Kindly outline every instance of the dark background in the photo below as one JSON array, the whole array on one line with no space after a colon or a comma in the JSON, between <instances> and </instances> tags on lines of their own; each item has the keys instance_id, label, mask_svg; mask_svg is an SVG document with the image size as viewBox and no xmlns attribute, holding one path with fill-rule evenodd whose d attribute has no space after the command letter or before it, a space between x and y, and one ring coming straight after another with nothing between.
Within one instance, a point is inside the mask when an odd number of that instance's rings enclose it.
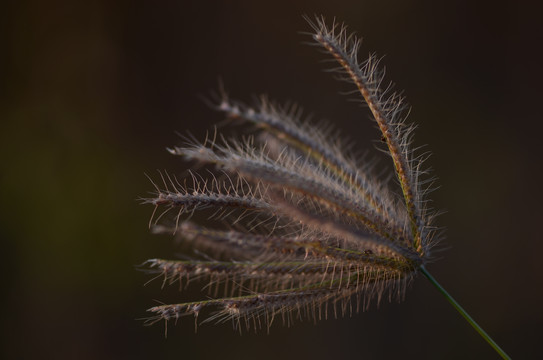
<instances>
[{"instance_id":1,"label":"dark background","mask_svg":"<svg viewBox=\"0 0 543 360\"><path fill-rule=\"evenodd\" d=\"M198 292L161 291L159 281L143 287L149 277L134 268L148 258L175 256L176 250L170 238L149 235L147 225L152 209L137 202L153 188L143 174L163 169L180 174L187 166L166 152L165 147L180 143L176 131L201 137L222 117L206 107L198 96L216 88L220 76L233 96L248 101L254 94L267 93L280 101L296 100L318 119L328 118L362 149L373 150L379 136L366 111L338 93L349 88L323 71L322 56L316 49L300 44L308 38L298 32L310 29L300 15L324 14L329 20L335 16L365 38L362 53L373 51L386 56L387 78L404 91L413 108L409 119L419 124L415 144L427 144L433 155L429 162L442 187L432 195L436 208L448 210L437 222L446 228L445 250L429 270L513 358L536 358L541 353L543 276L542 263L541 129L543 14L542 2L412 1L240 1L216 2L50 1L10 2L1 12L2 39L0 121L0 220L2 287L2 358L109 359L205 359L396 358L491 359L497 356L423 277L416 280L402 304L386 304L346 319L273 327L270 334L236 334L229 325L201 325L196 335L190 317L171 327L165 339L163 326L143 327L138 318L146 316L145 310L159 301L197 299Z\"/></svg>"}]
</instances>

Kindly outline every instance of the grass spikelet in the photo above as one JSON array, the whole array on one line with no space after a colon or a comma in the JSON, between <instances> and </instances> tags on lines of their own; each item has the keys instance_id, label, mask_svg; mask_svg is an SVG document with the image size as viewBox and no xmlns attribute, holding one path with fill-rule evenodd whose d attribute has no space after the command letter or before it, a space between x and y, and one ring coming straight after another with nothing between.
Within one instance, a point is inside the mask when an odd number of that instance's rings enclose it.
<instances>
[{"instance_id":1,"label":"grass spikelet","mask_svg":"<svg viewBox=\"0 0 543 360\"><path fill-rule=\"evenodd\" d=\"M143 264L147 272L163 278L163 285L179 284L180 290L197 282L211 297L205 300L152 307L148 325L161 320L168 322L189 315L207 314L203 322L232 322L236 329L268 329L277 317L289 326L296 320L308 319L313 321L352 314L386 298L390 301L403 299L409 283L420 273L427 277L494 349L504 358L508 358L504 352L431 276L425 267L431 259L432 249L439 239L432 221L436 214L426 207L429 189L425 188L427 171L422 168L425 154L418 154L412 144L413 125L406 123L404 98L383 85L383 74L378 68L379 60L374 54L362 62L357 59L361 40L348 34L345 26L336 24L328 27L323 18L307 19L312 29L313 43L339 64L338 72L356 87L362 101L368 106L386 144L385 152L391 156L398 189L374 175L370 162L362 163L347 153L346 146L333 139L329 126L316 126L305 120L299 106L280 106L263 95L254 107L230 99L224 90L212 106L228 118L252 125L258 134L242 141L221 137L220 141L188 141L182 146L169 149L171 154L215 168L207 177L191 171L189 179L181 182L167 174L160 174L163 186L154 185L156 192L142 201L162 211L157 217L154 211L150 223L153 232L174 234L180 241L196 251L194 258L182 260L152 259ZM192 214L208 209L213 213L208 218L218 221L214 227L204 227L187 220ZM171 211L176 214L172 219L164 216Z\"/></svg>"},{"instance_id":2,"label":"grass spikelet","mask_svg":"<svg viewBox=\"0 0 543 360\"><path fill-rule=\"evenodd\" d=\"M361 63L357 60L361 41L353 35L347 35L347 28L342 25L333 25L329 29L322 18L317 18L315 23L308 19L315 32L313 38L319 44L339 63L348 80L356 86L370 110L380 130L394 164L395 169L402 191L411 224L411 231L414 238L413 246L420 252L425 252L422 229L424 225L421 191L418 179L420 166L411 149L411 137L414 127L406 124L403 113L406 107L403 97L397 93L390 93L391 84L384 91L381 86L385 75L378 70L379 60L375 55L371 55L367 60Z\"/></svg>"}]
</instances>

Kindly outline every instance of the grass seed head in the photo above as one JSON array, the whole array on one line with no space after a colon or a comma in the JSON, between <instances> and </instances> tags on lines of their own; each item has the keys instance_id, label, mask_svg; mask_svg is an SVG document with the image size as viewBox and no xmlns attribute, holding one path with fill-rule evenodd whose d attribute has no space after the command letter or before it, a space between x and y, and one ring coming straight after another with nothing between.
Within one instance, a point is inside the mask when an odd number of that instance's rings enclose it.
<instances>
[{"instance_id":1,"label":"grass seed head","mask_svg":"<svg viewBox=\"0 0 543 360\"><path fill-rule=\"evenodd\" d=\"M208 300L157 306L148 310L154 315L147 322L176 320L185 315L198 316L202 310L209 314L204 322L220 322L231 320L237 328L268 329L276 317L289 326L295 319L321 320L331 315L341 316L364 309L383 298L402 300L408 285L423 265L428 262L435 237L435 230L431 223L434 214L425 207L427 192L421 179L426 173L422 167L423 157L417 156L412 146L413 125L405 123L405 100L388 86L383 88L383 73L378 69L379 59L373 55L363 63L357 59L361 40L348 34L345 26L334 23L330 26L322 18L308 19L313 31L312 40L337 63L344 79L354 85L371 112L381 132L381 138L393 162L397 189L374 174L372 162L355 160L328 127L316 126L305 120L299 107L279 105L263 96L254 107L230 99L224 91L213 107L227 117L251 125L258 135L242 141L236 140L188 141L185 145L168 150L172 154L216 167L217 171L208 177L192 171L190 179L181 182L167 174L161 175L163 186L156 186L155 197L143 200L160 211L151 220L154 231L171 233L192 247L201 258L186 260L151 259L146 262L147 271L164 277L164 284L178 283L181 289L192 283L202 283L212 297ZM220 220L219 224L210 228L197 225L186 219L198 211L211 211L211 219Z\"/></svg>"}]
</instances>

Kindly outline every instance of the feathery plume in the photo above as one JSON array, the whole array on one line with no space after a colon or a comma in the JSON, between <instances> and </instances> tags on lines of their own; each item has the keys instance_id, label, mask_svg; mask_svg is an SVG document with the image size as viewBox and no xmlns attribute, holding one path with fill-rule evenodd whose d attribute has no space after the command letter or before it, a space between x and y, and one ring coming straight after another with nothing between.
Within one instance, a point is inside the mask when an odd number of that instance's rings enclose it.
<instances>
[{"instance_id":1,"label":"feathery plume","mask_svg":"<svg viewBox=\"0 0 543 360\"><path fill-rule=\"evenodd\" d=\"M171 154L214 167L218 170L209 179L191 171L191 181L182 181L161 174L163 187L156 185L154 197L143 200L163 212L150 220L155 233L172 233L205 257L186 260L151 259L144 264L149 272L163 277L164 285L178 283L181 289L195 282L202 283L212 296L208 300L157 306L148 310L154 315L147 319L148 323L175 320L187 315L197 316L202 312L207 312L206 322L232 321L237 329L268 329L277 317L289 326L296 319L318 320L366 309L373 302L377 303L383 298L401 300L411 280L420 272L445 292L425 269L438 238L432 222L436 213L427 207L428 180L422 179L427 173L422 166L427 154L418 154L412 144L414 126L406 122L406 105L402 96L383 86L384 74L378 68L379 60L374 54L362 62L357 59L361 40L347 33L346 27L335 23L328 27L323 18L307 19L313 31L311 35L314 45L319 47L340 66L336 69L347 81L355 86L377 124L393 164L398 186L396 190L375 175L369 162L363 163L349 155L345 147L329 135L330 131L303 120L301 110L295 106L280 106L263 95L255 107L230 99L224 91L212 107L231 118L253 126L259 135L245 140L188 141L182 146L169 149ZM210 218L221 220L223 227L207 228L194 224L186 219L195 212L210 208L215 211ZM159 225L158 221L171 210L176 214L170 225ZM486 340L497 347L486 334Z\"/></svg>"}]
</instances>

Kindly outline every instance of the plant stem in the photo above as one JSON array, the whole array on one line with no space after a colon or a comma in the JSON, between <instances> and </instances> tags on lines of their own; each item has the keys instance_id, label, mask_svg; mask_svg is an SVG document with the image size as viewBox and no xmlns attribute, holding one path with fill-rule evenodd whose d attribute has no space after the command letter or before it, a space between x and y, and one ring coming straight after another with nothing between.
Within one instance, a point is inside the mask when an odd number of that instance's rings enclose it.
<instances>
[{"instance_id":1,"label":"plant stem","mask_svg":"<svg viewBox=\"0 0 543 360\"><path fill-rule=\"evenodd\" d=\"M494 341L471 317L452 297L436 280L422 265L419 269L426 278L441 292L452 305L466 320L491 346L503 359L511 359Z\"/></svg>"}]
</instances>

